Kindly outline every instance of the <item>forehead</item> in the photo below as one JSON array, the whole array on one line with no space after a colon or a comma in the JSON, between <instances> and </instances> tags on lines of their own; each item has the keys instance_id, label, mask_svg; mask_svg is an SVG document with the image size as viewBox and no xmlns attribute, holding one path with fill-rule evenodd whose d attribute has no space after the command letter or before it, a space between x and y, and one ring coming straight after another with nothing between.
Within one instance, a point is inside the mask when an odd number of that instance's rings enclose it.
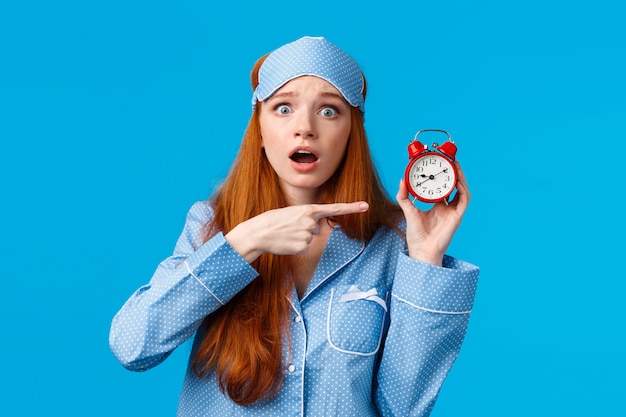
<instances>
[{"instance_id":1,"label":"forehead","mask_svg":"<svg viewBox=\"0 0 626 417\"><path fill-rule=\"evenodd\" d=\"M269 99L277 95L288 93L292 93L296 94L301 93L310 93L329 94L336 95L343 100L344 100L339 90L327 81L318 77L309 75L298 77L291 80L286 83L275 92Z\"/></svg>"}]
</instances>

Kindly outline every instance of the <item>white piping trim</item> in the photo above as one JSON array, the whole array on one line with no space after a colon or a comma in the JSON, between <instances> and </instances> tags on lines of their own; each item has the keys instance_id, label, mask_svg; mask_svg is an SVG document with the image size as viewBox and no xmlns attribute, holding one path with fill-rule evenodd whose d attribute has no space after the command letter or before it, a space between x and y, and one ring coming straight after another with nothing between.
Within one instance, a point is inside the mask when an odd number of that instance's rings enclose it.
<instances>
[{"instance_id":1,"label":"white piping trim","mask_svg":"<svg viewBox=\"0 0 626 417\"><path fill-rule=\"evenodd\" d=\"M190 275L194 277L202 287L204 287L222 306L226 304L212 292L192 271L187 262L185 259L184 263Z\"/></svg>"},{"instance_id":2,"label":"white piping trim","mask_svg":"<svg viewBox=\"0 0 626 417\"><path fill-rule=\"evenodd\" d=\"M411 305L411 306L421 310L433 313L443 314L458 315L466 314L470 314L472 310L459 312L455 312L443 311L428 309L414 304L392 293L392 296L405 303Z\"/></svg>"},{"instance_id":3,"label":"white piping trim","mask_svg":"<svg viewBox=\"0 0 626 417\"><path fill-rule=\"evenodd\" d=\"M332 307L335 290L335 287L331 291L330 298L328 306L327 315L326 331L327 335L327 340L331 347L335 350L344 353L356 355L365 357L375 355L379 350L381 345L382 337L384 330L384 322L385 318L383 315L383 323L380 323L380 327L381 327L377 345L375 350L370 352L365 352L353 351L342 349L338 347L332 342L330 332L330 324Z\"/></svg>"},{"instance_id":4,"label":"white piping trim","mask_svg":"<svg viewBox=\"0 0 626 417\"><path fill-rule=\"evenodd\" d=\"M304 335L303 348L304 346L304 352L301 365L302 366L301 385L300 401L301 407L301 416L304 417L304 401L305 393L304 395L305 383L306 358L307 350L307 334L303 316L299 313L297 308L293 303L290 297L287 297L288 302L290 303L292 308L297 316L301 318L300 325L302 326ZM293 358L293 351L290 353Z\"/></svg>"}]
</instances>

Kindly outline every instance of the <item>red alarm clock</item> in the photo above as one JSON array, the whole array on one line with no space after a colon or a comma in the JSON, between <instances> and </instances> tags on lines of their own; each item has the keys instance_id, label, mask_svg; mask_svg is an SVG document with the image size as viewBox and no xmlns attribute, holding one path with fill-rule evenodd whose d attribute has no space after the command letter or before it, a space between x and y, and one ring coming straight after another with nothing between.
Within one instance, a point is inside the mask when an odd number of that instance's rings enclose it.
<instances>
[{"instance_id":1,"label":"red alarm clock","mask_svg":"<svg viewBox=\"0 0 626 417\"><path fill-rule=\"evenodd\" d=\"M454 162L457 148L448 132L436 129L425 129L417 132L413 140L408 146L409 161L405 173L405 183L410 194L418 200L428 203L444 202L446 204L456 185L457 173ZM425 132L439 132L447 135L448 140L440 146L434 142L430 149L417 140L419 135Z\"/></svg>"}]
</instances>

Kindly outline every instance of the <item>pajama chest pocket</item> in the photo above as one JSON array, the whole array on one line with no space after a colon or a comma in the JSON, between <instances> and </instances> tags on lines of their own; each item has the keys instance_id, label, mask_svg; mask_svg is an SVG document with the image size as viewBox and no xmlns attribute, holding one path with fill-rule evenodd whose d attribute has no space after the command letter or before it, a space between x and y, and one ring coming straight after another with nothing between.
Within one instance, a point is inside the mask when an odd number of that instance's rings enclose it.
<instances>
[{"instance_id":1,"label":"pajama chest pocket","mask_svg":"<svg viewBox=\"0 0 626 417\"><path fill-rule=\"evenodd\" d=\"M327 324L327 338L330 345L336 350L346 353L367 356L375 354L379 350L383 331L385 317L387 310L385 289L367 288L363 291L356 286L340 286L332 289L328 307Z\"/></svg>"}]
</instances>

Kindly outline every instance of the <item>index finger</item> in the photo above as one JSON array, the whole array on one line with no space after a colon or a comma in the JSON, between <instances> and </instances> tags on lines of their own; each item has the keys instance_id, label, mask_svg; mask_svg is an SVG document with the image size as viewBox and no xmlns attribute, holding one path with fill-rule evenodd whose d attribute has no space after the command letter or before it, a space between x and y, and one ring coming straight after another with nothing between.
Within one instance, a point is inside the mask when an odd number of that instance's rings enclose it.
<instances>
[{"instance_id":1,"label":"index finger","mask_svg":"<svg viewBox=\"0 0 626 417\"><path fill-rule=\"evenodd\" d=\"M359 202L347 203L312 204L313 211L312 215L316 221L323 218L349 214L356 214L366 212L369 208L369 203L362 201Z\"/></svg>"}]
</instances>

